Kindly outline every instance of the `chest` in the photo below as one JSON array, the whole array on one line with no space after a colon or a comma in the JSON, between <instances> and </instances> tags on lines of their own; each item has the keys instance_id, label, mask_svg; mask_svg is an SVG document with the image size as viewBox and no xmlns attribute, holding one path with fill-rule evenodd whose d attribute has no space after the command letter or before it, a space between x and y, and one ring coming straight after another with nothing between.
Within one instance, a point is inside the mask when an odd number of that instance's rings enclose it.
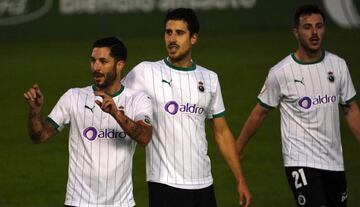
<instances>
[{"instance_id":1,"label":"chest","mask_svg":"<svg viewBox=\"0 0 360 207\"><path fill-rule=\"evenodd\" d=\"M182 110L193 111L200 110L200 108L205 109L210 105L213 95L215 90L214 85L210 76L200 71L188 71L160 70L156 70L149 74L148 78L152 81L146 85L147 91L152 97L156 104L166 108L170 108L177 107Z\"/></svg>"},{"instance_id":2,"label":"chest","mask_svg":"<svg viewBox=\"0 0 360 207\"><path fill-rule=\"evenodd\" d=\"M300 66L296 68L290 68L286 70L279 76L279 80L281 93L282 98L286 101L290 102L295 101L307 97L312 100L319 99L318 101L333 101L339 96L341 76L340 71L330 67L326 68L320 65L316 65L314 66Z\"/></svg>"}]
</instances>

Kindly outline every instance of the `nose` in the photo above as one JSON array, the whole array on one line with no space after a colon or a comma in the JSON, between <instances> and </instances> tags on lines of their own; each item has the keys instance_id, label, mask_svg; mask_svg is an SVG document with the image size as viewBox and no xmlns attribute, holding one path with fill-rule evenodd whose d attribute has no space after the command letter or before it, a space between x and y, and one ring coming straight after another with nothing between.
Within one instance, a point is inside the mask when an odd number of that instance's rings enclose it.
<instances>
[{"instance_id":1,"label":"nose","mask_svg":"<svg viewBox=\"0 0 360 207\"><path fill-rule=\"evenodd\" d=\"M312 34L317 34L318 33L318 29L316 27L312 29Z\"/></svg>"},{"instance_id":2,"label":"nose","mask_svg":"<svg viewBox=\"0 0 360 207\"><path fill-rule=\"evenodd\" d=\"M101 67L101 63L100 65L99 61L94 61L92 62L91 63L91 67L93 71L100 71Z\"/></svg>"},{"instance_id":3,"label":"nose","mask_svg":"<svg viewBox=\"0 0 360 207\"><path fill-rule=\"evenodd\" d=\"M173 34L168 34L167 36L168 42L172 43L176 42L176 36Z\"/></svg>"}]
</instances>

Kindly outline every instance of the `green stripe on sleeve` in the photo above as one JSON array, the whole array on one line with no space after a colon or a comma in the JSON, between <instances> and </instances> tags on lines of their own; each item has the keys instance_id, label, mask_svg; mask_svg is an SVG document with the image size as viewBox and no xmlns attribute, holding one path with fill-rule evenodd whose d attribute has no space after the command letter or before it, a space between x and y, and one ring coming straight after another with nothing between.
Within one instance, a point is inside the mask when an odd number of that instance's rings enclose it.
<instances>
[{"instance_id":1,"label":"green stripe on sleeve","mask_svg":"<svg viewBox=\"0 0 360 207\"><path fill-rule=\"evenodd\" d=\"M225 111L222 112L217 114L213 114L213 116L212 114L213 118L218 118L226 116L225 115Z\"/></svg>"},{"instance_id":2,"label":"green stripe on sleeve","mask_svg":"<svg viewBox=\"0 0 360 207\"><path fill-rule=\"evenodd\" d=\"M273 109L276 107L273 107L264 103L258 98L257 99L258 103L263 107L267 109Z\"/></svg>"},{"instance_id":3,"label":"green stripe on sleeve","mask_svg":"<svg viewBox=\"0 0 360 207\"><path fill-rule=\"evenodd\" d=\"M342 106L344 106L350 103L356 99L356 95L354 95L354 96L346 101L345 100L345 104L338 103Z\"/></svg>"},{"instance_id":4,"label":"green stripe on sleeve","mask_svg":"<svg viewBox=\"0 0 360 207\"><path fill-rule=\"evenodd\" d=\"M49 117L48 116L46 120L51 124L52 124L54 128L58 130L59 126L54 120Z\"/></svg>"}]
</instances>

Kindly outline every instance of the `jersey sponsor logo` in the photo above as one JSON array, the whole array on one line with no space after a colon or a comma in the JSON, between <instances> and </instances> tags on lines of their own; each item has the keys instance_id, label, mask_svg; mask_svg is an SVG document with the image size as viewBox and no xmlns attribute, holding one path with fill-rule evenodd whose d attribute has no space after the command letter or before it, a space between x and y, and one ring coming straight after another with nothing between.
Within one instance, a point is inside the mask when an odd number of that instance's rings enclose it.
<instances>
[{"instance_id":1,"label":"jersey sponsor logo","mask_svg":"<svg viewBox=\"0 0 360 207\"><path fill-rule=\"evenodd\" d=\"M83 137L89 140L89 141L93 141L98 138L101 139L124 139L127 135L125 132L121 131L117 131L114 129L106 129L98 130L94 127L89 127L83 130Z\"/></svg>"},{"instance_id":2,"label":"jersey sponsor logo","mask_svg":"<svg viewBox=\"0 0 360 207\"><path fill-rule=\"evenodd\" d=\"M187 104L179 104L175 101L168 101L170 102L166 103L164 107L165 111L172 115L174 115L178 113L178 112L194 114L200 114L204 113L204 108L200 107L195 104L185 103Z\"/></svg>"},{"instance_id":3,"label":"jersey sponsor logo","mask_svg":"<svg viewBox=\"0 0 360 207\"><path fill-rule=\"evenodd\" d=\"M305 109L308 109L312 107L313 106L322 104L335 103L337 98L336 96L331 96L326 94L325 96L319 96L312 99L310 97L306 96L300 99L299 100L298 102L299 106Z\"/></svg>"}]
</instances>

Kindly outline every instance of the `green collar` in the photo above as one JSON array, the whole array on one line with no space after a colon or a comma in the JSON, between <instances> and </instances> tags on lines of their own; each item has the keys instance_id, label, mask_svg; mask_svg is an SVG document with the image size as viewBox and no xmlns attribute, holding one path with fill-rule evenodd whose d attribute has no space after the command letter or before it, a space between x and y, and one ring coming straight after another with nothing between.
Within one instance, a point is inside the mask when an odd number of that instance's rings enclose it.
<instances>
[{"instance_id":1,"label":"green collar","mask_svg":"<svg viewBox=\"0 0 360 207\"><path fill-rule=\"evenodd\" d=\"M112 95L108 94L109 95L112 97L115 97L121 94L123 91L125 87L122 85L121 85L120 89L118 90L120 91L118 91L113 94ZM92 89L95 91L97 91L97 89L95 85L92 85Z\"/></svg>"},{"instance_id":2,"label":"green collar","mask_svg":"<svg viewBox=\"0 0 360 207\"><path fill-rule=\"evenodd\" d=\"M325 51L322 51L322 56L318 59L320 60L316 60L311 62L303 62L299 60L296 58L295 53L292 53L291 56L293 60L299 64L305 65L316 64L322 61L323 61L323 60L325 56Z\"/></svg>"},{"instance_id":3,"label":"green collar","mask_svg":"<svg viewBox=\"0 0 360 207\"><path fill-rule=\"evenodd\" d=\"M196 69L196 63L195 65L192 61L192 65L189 67L182 67L176 66L169 62L167 57L166 59L165 57L164 61L168 67L169 66L171 68L176 69L174 70L187 71L191 71Z\"/></svg>"}]
</instances>

